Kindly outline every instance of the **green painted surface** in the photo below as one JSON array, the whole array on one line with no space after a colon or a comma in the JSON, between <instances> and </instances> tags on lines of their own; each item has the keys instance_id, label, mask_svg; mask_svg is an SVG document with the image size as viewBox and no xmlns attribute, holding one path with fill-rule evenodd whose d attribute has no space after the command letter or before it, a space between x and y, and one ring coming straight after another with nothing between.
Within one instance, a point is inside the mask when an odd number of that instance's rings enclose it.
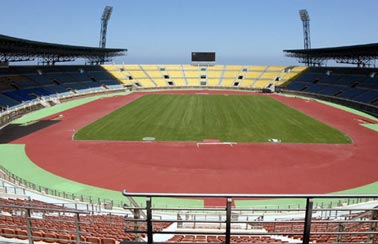
<instances>
[{"instance_id":1,"label":"green painted surface","mask_svg":"<svg viewBox=\"0 0 378 244\"><path fill-rule=\"evenodd\" d=\"M375 117L366 113L362 112L352 108L341 105L328 102L320 100L316 100L329 106L337 108L348 112L354 114L376 121L378 121L378 118Z\"/></svg>"},{"instance_id":2,"label":"green painted surface","mask_svg":"<svg viewBox=\"0 0 378 244\"><path fill-rule=\"evenodd\" d=\"M76 133L75 139L84 140L122 140L139 141L146 137L154 137L158 141L202 141L208 138L215 138L225 142L266 142L273 138L279 138L282 142L301 143L350 143L351 141L345 134L267 96L217 95L146 95L83 128Z\"/></svg>"},{"instance_id":3,"label":"green painted surface","mask_svg":"<svg viewBox=\"0 0 378 244\"><path fill-rule=\"evenodd\" d=\"M370 129L378 132L378 124L360 124L363 126Z\"/></svg>"},{"instance_id":4,"label":"green painted surface","mask_svg":"<svg viewBox=\"0 0 378 244\"><path fill-rule=\"evenodd\" d=\"M68 190L70 193L74 193L76 195L81 195L97 197L106 198L103 194L106 192L107 195L113 199L118 200L122 200L121 193L119 192L106 190L74 182L53 174L44 170L33 163L25 154L24 145L7 144L0 145L1 164L4 168L13 173L21 178L41 186L64 192Z\"/></svg>"},{"instance_id":5,"label":"green painted surface","mask_svg":"<svg viewBox=\"0 0 378 244\"><path fill-rule=\"evenodd\" d=\"M121 95L126 95L130 93L131 92L118 92L120 93L116 93L100 95L96 96L83 98L66 102L64 103L58 104L54 106L35 111L31 113L27 114L20 118L12 122L12 124L22 124L41 119L48 116L61 112L75 107L88 103L101 98L114 96Z\"/></svg>"},{"instance_id":6,"label":"green painted surface","mask_svg":"<svg viewBox=\"0 0 378 244\"><path fill-rule=\"evenodd\" d=\"M306 202L305 199L272 199L270 200L243 200L235 201L235 205L240 208L245 207L276 207L285 208L289 207L290 208L301 207L301 208L305 207ZM378 194L378 182L373 182L373 183L359 187L337 192L329 193L332 194ZM314 201L314 204L322 205L326 206L330 204L334 205L340 203L340 201L344 203L348 203L347 199L319 199ZM357 203L357 199L351 199L349 203Z\"/></svg>"},{"instance_id":7,"label":"green painted surface","mask_svg":"<svg viewBox=\"0 0 378 244\"><path fill-rule=\"evenodd\" d=\"M63 193L64 192L71 194L75 194L75 196L84 196L87 200L91 198L95 201L98 199L112 200L117 203L128 202L125 197L123 197L120 191L109 190L88 185L69 180L53 174L41 168L32 162L27 156L25 152L25 145L9 144L0 144L0 165L4 167L5 169L21 178L42 187L46 187ZM154 204L158 206L203 206L203 201L197 200L191 200L189 201L177 199L164 199L164 201L155 198ZM142 204L146 201L142 199L135 199Z\"/></svg>"},{"instance_id":8,"label":"green painted surface","mask_svg":"<svg viewBox=\"0 0 378 244\"><path fill-rule=\"evenodd\" d=\"M119 205L123 202L129 202L122 196L121 192L109 190L88 185L69 180L53 174L35 165L25 154L24 145L8 144L0 144L0 163L5 169L23 179L35 184L37 190L39 186L46 187L59 192L73 193L76 197L83 196L85 200L91 199L95 201L99 199L108 201L112 200ZM238 200L234 202L237 207L275 207L286 208L304 207L305 200L289 199L273 199L271 200ZM203 207L203 200L192 200L168 198L156 199L154 201L154 206L162 206L199 207ZM364 186L335 193L336 194L378 194L378 181ZM340 200L321 199L323 200L316 200L315 203L331 204L337 204ZM136 199L139 204L144 205L145 199Z\"/></svg>"},{"instance_id":9,"label":"green painted surface","mask_svg":"<svg viewBox=\"0 0 378 244\"><path fill-rule=\"evenodd\" d=\"M298 97L304 99L310 100L314 100L332 107L337 108L341 110L346 111L350 113L358 115L362 117L370 119L376 121L378 121L378 118L377 118L373 116L355 109L345 106L329 102L313 98L306 97L297 95L286 94L280 93L278 94L282 96L293 97Z\"/></svg>"},{"instance_id":10,"label":"green painted surface","mask_svg":"<svg viewBox=\"0 0 378 244\"><path fill-rule=\"evenodd\" d=\"M110 199L116 202L127 202L120 192L108 190L74 182L53 174L44 170L33 163L25 154L24 145L4 144L0 144L0 165L19 177L38 185L66 193L68 188L70 193L77 195L90 196L95 202L97 198L104 199ZM304 201L292 199L274 199L272 200L245 200L235 201L236 207L253 207L270 206L274 207L278 206L284 208L289 206L294 208L299 206L303 207ZM20 119L17 123L25 123L45 117L86 103L97 99L104 96L98 96L90 99L83 98L81 102L74 101L55 106L55 109L49 108L40 111L34 112L32 116ZM198 207L203 206L203 201L197 200L189 200L167 199L154 199L154 205L159 206L173 206ZM349 194L378 193L378 181L374 183L356 188L337 193ZM337 105L341 109L351 112L349 108ZM143 205L145 199L135 199ZM329 204L332 200L324 200ZM366 113L360 115L366 117ZM114 96L115 94L109 95Z\"/></svg>"}]
</instances>

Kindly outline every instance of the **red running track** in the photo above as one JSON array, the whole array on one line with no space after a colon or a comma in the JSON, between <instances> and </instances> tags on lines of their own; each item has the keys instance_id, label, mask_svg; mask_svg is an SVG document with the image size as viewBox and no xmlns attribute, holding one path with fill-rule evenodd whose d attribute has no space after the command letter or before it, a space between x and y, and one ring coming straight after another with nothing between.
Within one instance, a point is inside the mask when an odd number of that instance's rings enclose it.
<instances>
[{"instance_id":1,"label":"red running track","mask_svg":"<svg viewBox=\"0 0 378 244\"><path fill-rule=\"evenodd\" d=\"M359 116L336 109L317 102L272 95L275 99L341 130L352 138L353 145L299 144L242 143L233 146L225 145L197 146L195 142L146 142L92 141L71 141L73 131L146 94L144 93L134 93L127 96L103 99L60 113L64 115L60 122L12 142L26 144L26 151L31 160L44 169L61 176L75 181L99 187L121 191L125 189L132 192L166 192L199 193L326 193L357 187L377 181L378 175L377 152L378 138L376 132L359 125ZM206 91L208 93L246 94L251 95L254 93L221 91ZM204 93L205 91L168 91L164 93Z\"/></svg>"}]
</instances>

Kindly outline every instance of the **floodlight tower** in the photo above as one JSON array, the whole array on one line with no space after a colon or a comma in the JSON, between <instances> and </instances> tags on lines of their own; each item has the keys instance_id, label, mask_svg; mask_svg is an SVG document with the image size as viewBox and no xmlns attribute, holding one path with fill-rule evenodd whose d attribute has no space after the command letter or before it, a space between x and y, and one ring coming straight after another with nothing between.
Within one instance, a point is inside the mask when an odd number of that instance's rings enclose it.
<instances>
[{"instance_id":1,"label":"floodlight tower","mask_svg":"<svg viewBox=\"0 0 378 244\"><path fill-rule=\"evenodd\" d=\"M299 15L303 25L304 44L304 49L311 49L310 30L310 18L308 13L306 9L301 9L303 10L299 10ZM310 58L308 55L305 62L308 67L310 64Z\"/></svg>"},{"instance_id":2,"label":"floodlight tower","mask_svg":"<svg viewBox=\"0 0 378 244\"><path fill-rule=\"evenodd\" d=\"M100 38L99 47L101 48L105 48L106 46L106 35L108 22L110 18L112 11L113 7L109 6L106 6L103 12L103 14L101 20L101 29Z\"/></svg>"}]
</instances>

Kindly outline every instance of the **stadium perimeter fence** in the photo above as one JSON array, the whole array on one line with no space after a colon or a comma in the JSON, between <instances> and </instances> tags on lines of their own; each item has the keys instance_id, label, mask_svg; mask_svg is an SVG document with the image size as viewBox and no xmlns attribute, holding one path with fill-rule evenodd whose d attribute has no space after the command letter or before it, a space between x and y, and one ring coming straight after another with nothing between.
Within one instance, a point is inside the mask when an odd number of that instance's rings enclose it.
<instances>
[{"instance_id":1,"label":"stadium perimeter fence","mask_svg":"<svg viewBox=\"0 0 378 244\"><path fill-rule=\"evenodd\" d=\"M135 213L133 218L125 218L125 222L135 223L135 229L125 229L127 233L146 236L143 240L150 244L159 242L159 235L176 235L176 239L170 239L169 243L183 236L185 241L190 243L209 242L208 236L216 236L219 242L227 244L235 242L246 243L253 241L253 243L288 243L286 237L304 244L313 243L340 243L378 243L378 201L372 202L372 205L358 206L351 208L343 206L319 208L314 205L314 200L325 199L352 199L361 198L378 199L378 194L366 195L306 195L302 195L236 194L178 194L156 193L131 193L123 191L125 197L143 197L146 203L145 207L125 206L124 208ZM171 207L167 208L153 207L153 203L156 199L169 198L179 198L201 199L213 198L224 201L225 207L219 208L210 207L196 208L185 208ZM234 200L247 199L268 199L266 198L295 199L303 199L306 203L303 208L290 208L284 209L252 207L241 207L233 206ZM165 222L177 224L177 229L173 231L165 230L155 230L154 224ZM154 218L155 213L163 211L173 212L176 216L168 215ZM284 211L284 214L277 214L277 210ZM205 211L206 215L198 214ZM197 239L198 235L202 239ZM216 242L213 238L211 242ZM266 239L271 237L275 239Z\"/></svg>"},{"instance_id":2,"label":"stadium perimeter fence","mask_svg":"<svg viewBox=\"0 0 378 244\"><path fill-rule=\"evenodd\" d=\"M111 216L103 215L102 222L115 228L121 226L124 230L125 234L133 238L124 240L121 244L143 243L160 243L175 242L175 237L191 237L191 241L183 241L187 243L206 243L210 242L227 244L232 243L288 243L288 239L293 243L338 243L378 243L378 194L358 195L300 195L204 194L131 193L124 191L123 195L129 198L141 198L145 200L144 207L136 205L124 205L125 212L119 213L122 221L111 222ZM89 224L98 225L98 213L49 205L42 207L35 206L31 203L22 205L1 203L0 235L7 238L16 238L27 241L32 244L36 241L41 241L62 243L86 243L96 241L100 244L105 240L112 241L106 234L90 233L84 226ZM245 206L241 207L233 205L234 201L241 199L266 199L268 198L301 199L306 203L304 207L283 209L254 207ZM164 198L217 199L224 202L224 207L154 207L153 202ZM352 206L340 206L319 208L314 205L315 200L324 198L341 199L351 199L362 198L373 199L368 203ZM47 221L51 226L35 225L42 221ZM5 221L11 218L18 219L10 224ZM4 216L4 212L12 213ZM167 226L161 229L157 226ZM71 228L65 228L69 224Z\"/></svg>"}]
</instances>

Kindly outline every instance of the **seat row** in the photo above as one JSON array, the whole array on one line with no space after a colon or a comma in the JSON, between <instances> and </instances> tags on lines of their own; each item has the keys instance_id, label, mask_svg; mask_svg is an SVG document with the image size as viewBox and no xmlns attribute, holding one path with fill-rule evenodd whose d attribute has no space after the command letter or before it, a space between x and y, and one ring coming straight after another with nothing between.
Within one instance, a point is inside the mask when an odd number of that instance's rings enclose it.
<instances>
[{"instance_id":1,"label":"seat row","mask_svg":"<svg viewBox=\"0 0 378 244\"><path fill-rule=\"evenodd\" d=\"M27 66L11 67L8 69L0 69L0 109L5 110L6 108L16 106L23 103L36 100L40 97L47 96L65 95L65 96L91 92L94 91L102 91L108 89L118 89L123 87L118 80L100 66L79 66L56 66L56 68L35 66Z\"/></svg>"},{"instance_id":2,"label":"seat row","mask_svg":"<svg viewBox=\"0 0 378 244\"><path fill-rule=\"evenodd\" d=\"M175 235L166 242L177 243L224 243L225 241L225 236L207 235ZM255 236L252 235L248 236L231 236L230 238L230 242L233 243L290 243L288 242L273 238L269 236Z\"/></svg>"},{"instance_id":3,"label":"seat row","mask_svg":"<svg viewBox=\"0 0 378 244\"><path fill-rule=\"evenodd\" d=\"M273 84L278 86L284 83L302 71L306 67L270 66L248 66L226 65L203 66L183 65L103 65L105 69L124 84L129 85L133 85L144 88L165 87L196 87L200 86L205 87L220 87L249 88L262 89Z\"/></svg>"},{"instance_id":4,"label":"seat row","mask_svg":"<svg viewBox=\"0 0 378 244\"><path fill-rule=\"evenodd\" d=\"M298 77L294 78L286 88L290 90L332 96L378 106L378 70L374 69L339 68L309 68L301 73Z\"/></svg>"}]
</instances>

